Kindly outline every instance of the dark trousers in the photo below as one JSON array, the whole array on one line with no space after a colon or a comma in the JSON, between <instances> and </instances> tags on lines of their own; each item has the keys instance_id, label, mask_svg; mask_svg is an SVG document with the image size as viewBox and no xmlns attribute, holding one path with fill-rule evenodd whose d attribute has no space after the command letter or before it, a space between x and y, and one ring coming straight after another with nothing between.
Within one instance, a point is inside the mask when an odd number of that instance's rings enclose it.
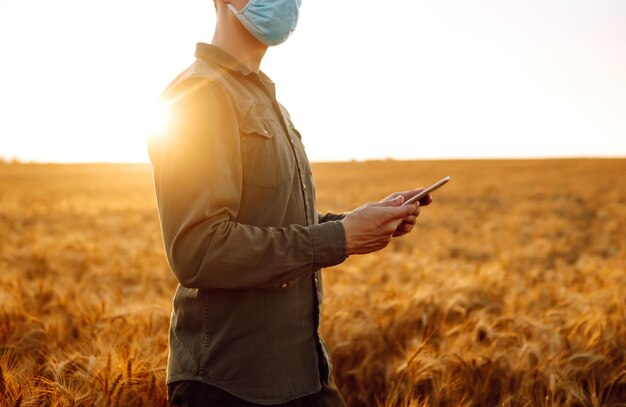
<instances>
[{"instance_id":1,"label":"dark trousers","mask_svg":"<svg viewBox=\"0 0 626 407\"><path fill-rule=\"evenodd\" d=\"M188 407L212 406L219 407L258 407L259 405L238 398L216 387L201 382L191 381L180 381L168 384L168 397L169 401L173 406ZM319 392L293 400L283 404L279 404L280 407L345 407L346 405L342 397L332 379L329 384L322 383L322 388Z\"/></svg>"}]
</instances>

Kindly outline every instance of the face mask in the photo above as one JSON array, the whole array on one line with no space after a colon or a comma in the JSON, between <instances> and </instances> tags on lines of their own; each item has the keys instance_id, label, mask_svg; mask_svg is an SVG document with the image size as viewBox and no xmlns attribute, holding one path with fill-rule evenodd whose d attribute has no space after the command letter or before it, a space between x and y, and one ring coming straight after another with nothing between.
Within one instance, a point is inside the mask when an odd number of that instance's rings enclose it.
<instances>
[{"instance_id":1,"label":"face mask","mask_svg":"<svg viewBox=\"0 0 626 407\"><path fill-rule=\"evenodd\" d=\"M269 46L277 45L287 40L290 34L295 30L299 15L299 8L301 4L301 0L250 0L246 6L239 12L231 3L226 3L230 10L234 12L237 17L247 30L262 43Z\"/></svg>"}]
</instances>

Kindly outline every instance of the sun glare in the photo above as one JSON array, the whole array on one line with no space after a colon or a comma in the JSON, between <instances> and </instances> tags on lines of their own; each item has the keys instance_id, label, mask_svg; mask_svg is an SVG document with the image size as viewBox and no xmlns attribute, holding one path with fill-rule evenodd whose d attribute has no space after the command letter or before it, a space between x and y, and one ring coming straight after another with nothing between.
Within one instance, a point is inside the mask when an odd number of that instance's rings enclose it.
<instances>
[{"instance_id":1,"label":"sun glare","mask_svg":"<svg viewBox=\"0 0 626 407\"><path fill-rule=\"evenodd\" d=\"M155 101L147 106L141 118L142 124L145 129L145 133L148 138L157 138L162 136L164 130L170 122L169 117L168 110L165 104L159 101Z\"/></svg>"}]
</instances>

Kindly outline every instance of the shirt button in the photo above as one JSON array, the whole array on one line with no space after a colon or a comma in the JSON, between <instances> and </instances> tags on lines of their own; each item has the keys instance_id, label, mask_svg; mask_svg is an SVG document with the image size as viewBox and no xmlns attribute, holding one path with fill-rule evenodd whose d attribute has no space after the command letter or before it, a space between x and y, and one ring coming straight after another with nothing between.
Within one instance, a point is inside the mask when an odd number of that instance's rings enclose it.
<instances>
[{"instance_id":1,"label":"shirt button","mask_svg":"<svg viewBox=\"0 0 626 407\"><path fill-rule=\"evenodd\" d=\"M303 188L306 192L307 188L306 185L303 185Z\"/></svg>"},{"instance_id":2,"label":"shirt button","mask_svg":"<svg viewBox=\"0 0 626 407\"><path fill-rule=\"evenodd\" d=\"M318 278L316 277L315 276L314 280L317 285L318 282Z\"/></svg>"},{"instance_id":3,"label":"shirt button","mask_svg":"<svg viewBox=\"0 0 626 407\"><path fill-rule=\"evenodd\" d=\"M281 288L285 288L289 285L286 283L282 283L281 286Z\"/></svg>"}]
</instances>

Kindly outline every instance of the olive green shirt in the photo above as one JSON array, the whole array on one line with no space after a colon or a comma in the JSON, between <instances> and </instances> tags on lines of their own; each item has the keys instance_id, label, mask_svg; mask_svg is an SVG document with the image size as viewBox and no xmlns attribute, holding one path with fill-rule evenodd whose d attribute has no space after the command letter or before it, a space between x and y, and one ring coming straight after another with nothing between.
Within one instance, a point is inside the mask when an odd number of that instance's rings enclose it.
<instances>
[{"instance_id":1,"label":"olive green shirt","mask_svg":"<svg viewBox=\"0 0 626 407\"><path fill-rule=\"evenodd\" d=\"M276 100L274 84L265 74L253 72L217 47L200 43L196 50L196 61L175 79L162 94L168 117L162 133L150 138L149 149L164 246L169 265L180 283L174 296L170 330L167 381L196 380L218 387L240 398L259 404L277 404L320 391L320 380L328 381L332 366L327 349L318 331L322 290L321 268L339 264L346 259L345 233L341 221L342 215L317 213L314 181L301 137L291 121L288 113Z\"/></svg>"}]
</instances>

